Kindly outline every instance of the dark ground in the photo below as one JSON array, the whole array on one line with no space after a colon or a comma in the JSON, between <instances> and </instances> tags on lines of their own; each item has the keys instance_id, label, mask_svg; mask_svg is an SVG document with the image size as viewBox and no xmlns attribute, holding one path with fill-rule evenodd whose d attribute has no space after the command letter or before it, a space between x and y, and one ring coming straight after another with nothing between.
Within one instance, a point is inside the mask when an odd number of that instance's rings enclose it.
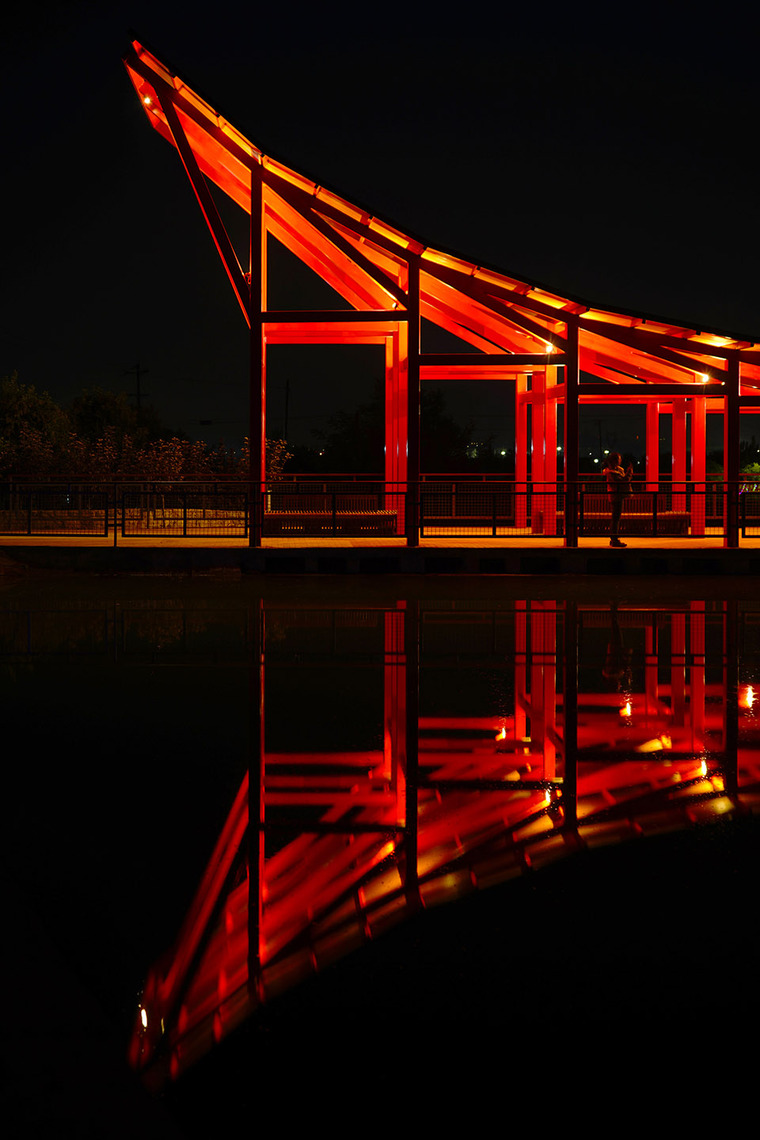
<instances>
[{"instance_id":1,"label":"dark ground","mask_svg":"<svg viewBox=\"0 0 760 1140\"><path fill-rule=\"evenodd\" d=\"M98 967L81 959L74 932L46 926L34 903L9 882L2 884L12 931L6 985L2 1111L6 1136L149 1137L214 1137L242 1124L251 1135L264 1127L288 1134L296 1128L349 1134L392 1129L500 1131L511 1124L542 1130L581 1122L585 1130L628 1133L637 1123L654 1129L737 1125L753 1098L759 1024L757 882L760 848L760 820L748 817L584 854L516 881L419 916L274 1003L161 1097L149 1097L126 1067L124 1014L88 983Z\"/></svg>"}]
</instances>

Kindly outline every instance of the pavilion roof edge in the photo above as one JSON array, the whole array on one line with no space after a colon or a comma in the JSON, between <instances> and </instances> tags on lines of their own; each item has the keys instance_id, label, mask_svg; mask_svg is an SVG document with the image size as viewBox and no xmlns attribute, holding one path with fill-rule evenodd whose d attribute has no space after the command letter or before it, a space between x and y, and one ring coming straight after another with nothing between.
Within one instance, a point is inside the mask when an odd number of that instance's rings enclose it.
<instances>
[{"instance_id":1,"label":"pavilion roof edge","mask_svg":"<svg viewBox=\"0 0 760 1140\"><path fill-rule=\"evenodd\" d=\"M682 330L694 329L703 334L760 345L760 329L755 333L711 326L699 321L686 322L684 318L673 319L661 313L614 305L560 290L548 283L537 279L533 274L514 273L501 266L481 260L473 261L472 256L453 249L444 249L431 245L422 237L390 217L378 215L373 208L306 170L293 165L289 159L255 143L243 135L263 162L267 159L286 168L314 186L316 191L321 188L377 222L402 235L412 244L421 248L423 258L425 253L451 260L472 271L468 276L474 276L480 271L503 277L506 283L513 282L526 286L531 293L538 291L588 311L663 325ZM219 110L196 88L181 80L178 71L144 39L130 31L130 41L133 52L143 49L175 80L203 101L216 115L232 125L233 120ZM563 308L556 308L557 319L562 320ZM515 290L515 303L519 304L520 293ZM129 67L128 57L123 57L123 63Z\"/></svg>"}]
</instances>

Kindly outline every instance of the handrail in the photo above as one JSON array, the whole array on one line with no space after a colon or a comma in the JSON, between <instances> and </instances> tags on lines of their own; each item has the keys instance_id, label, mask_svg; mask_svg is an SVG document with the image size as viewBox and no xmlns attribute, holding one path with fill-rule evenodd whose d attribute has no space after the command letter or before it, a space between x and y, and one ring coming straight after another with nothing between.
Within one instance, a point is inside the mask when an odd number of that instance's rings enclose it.
<instances>
[{"instance_id":1,"label":"handrail","mask_svg":"<svg viewBox=\"0 0 760 1140\"><path fill-rule=\"evenodd\" d=\"M181 537L249 538L256 545L269 534L295 538L322 535L405 537L410 544L427 536L565 538L572 544L574 526L580 538L609 533L611 506L607 485L598 479L580 479L577 483L518 481L512 478L482 480L449 476L412 483L340 476L332 479L310 477L298 480L274 478L258 485L244 479L63 480L59 482L17 479L0 483L0 534L37 536L92 535L129 537L157 535ZM734 481L702 480L635 481L622 507L623 532L642 535L721 536L732 546L743 536L760 534L760 484L744 477Z\"/></svg>"}]
</instances>

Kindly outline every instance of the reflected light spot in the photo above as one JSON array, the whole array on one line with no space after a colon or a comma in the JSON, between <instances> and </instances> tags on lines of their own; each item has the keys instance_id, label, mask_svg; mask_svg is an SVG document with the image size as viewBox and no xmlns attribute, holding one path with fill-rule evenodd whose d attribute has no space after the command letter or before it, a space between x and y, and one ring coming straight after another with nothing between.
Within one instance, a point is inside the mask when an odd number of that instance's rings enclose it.
<instances>
[{"instance_id":1,"label":"reflected light spot","mask_svg":"<svg viewBox=\"0 0 760 1140\"><path fill-rule=\"evenodd\" d=\"M141 1023L144 1029L147 1029L148 1023L148 1018L146 1009L143 1007L141 1007L140 1012L140 1017Z\"/></svg>"},{"instance_id":2,"label":"reflected light spot","mask_svg":"<svg viewBox=\"0 0 760 1140\"><path fill-rule=\"evenodd\" d=\"M629 700L626 704L619 709L619 715L622 717L631 717L632 707Z\"/></svg>"},{"instance_id":3,"label":"reflected light spot","mask_svg":"<svg viewBox=\"0 0 760 1140\"><path fill-rule=\"evenodd\" d=\"M504 740L506 737L506 727L503 725L496 735L496 740Z\"/></svg>"},{"instance_id":4,"label":"reflected light spot","mask_svg":"<svg viewBox=\"0 0 760 1140\"><path fill-rule=\"evenodd\" d=\"M655 752L657 751L668 750L672 748L672 742L670 736L663 734L643 743L637 747L636 751L642 753Z\"/></svg>"},{"instance_id":5,"label":"reflected light spot","mask_svg":"<svg viewBox=\"0 0 760 1140\"><path fill-rule=\"evenodd\" d=\"M739 697L739 701L740 707L747 709L752 709L754 704L755 698L754 689L752 685L741 686Z\"/></svg>"}]
</instances>

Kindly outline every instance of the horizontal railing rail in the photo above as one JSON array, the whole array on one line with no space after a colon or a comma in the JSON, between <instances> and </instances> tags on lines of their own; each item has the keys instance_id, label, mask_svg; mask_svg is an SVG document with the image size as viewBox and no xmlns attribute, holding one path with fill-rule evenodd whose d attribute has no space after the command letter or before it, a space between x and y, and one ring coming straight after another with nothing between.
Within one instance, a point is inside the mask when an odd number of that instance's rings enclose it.
<instances>
[{"instance_id":1,"label":"horizontal railing rail","mask_svg":"<svg viewBox=\"0 0 760 1140\"><path fill-rule=\"evenodd\" d=\"M410 543L426 537L584 538L611 535L614 502L603 481L588 478L569 485L563 482L518 482L513 479L431 475L417 483L387 482L376 476L308 476L271 479L261 486L241 479L61 480L48 482L16 479L0 483L0 535L108 537L150 537L249 538L255 542L267 537L405 537ZM655 538L721 536L731 539L760 536L760 484L746 478L736 482L636 482L621 503L619 534Z\"/></svg>"}]
</instances>

